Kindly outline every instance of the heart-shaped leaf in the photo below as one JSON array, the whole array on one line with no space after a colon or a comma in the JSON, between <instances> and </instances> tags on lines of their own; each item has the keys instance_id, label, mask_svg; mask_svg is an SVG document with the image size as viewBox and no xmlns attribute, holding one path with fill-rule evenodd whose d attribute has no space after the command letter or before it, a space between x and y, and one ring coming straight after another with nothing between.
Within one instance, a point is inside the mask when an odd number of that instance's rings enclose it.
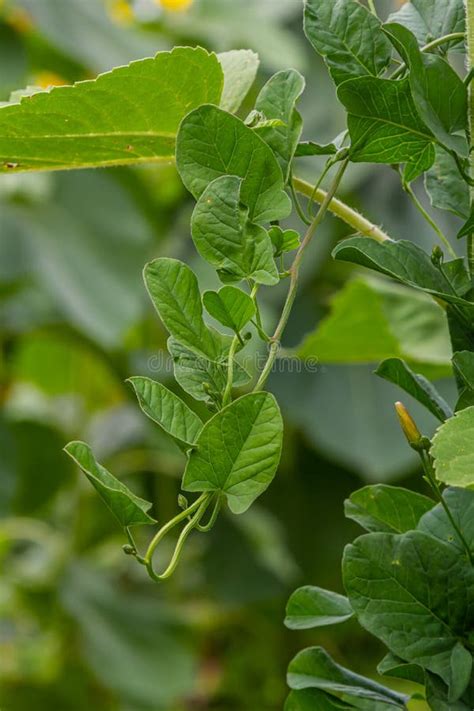
<instances>
[{"instance_id":1,"label":"heart-shaped leaf","mask_svg":"<svg viewBox=\"0 0 474 711\"><path fill-rule=\"evenodd\" d=\"M381 30L380 21L363 6L354 0L337 1L331 0L307 0L305 8L305 34L317 52L323 56L334 80L338 84L348 79L367 75L378 76L389 64L391 57L390 44Z\"/></svg>"},{"instance_id":2,"label":"heart-shaped leaf","mask_svg":"<svg viewBox=\"0 0 474 711\"><path fill-rule=\"evenodd\" d=\"M301 244L300 236L297 231L290 229L284 230L280 227L275 225L270 228L269 233L274 249L274 256L278 257L283 254L296 250Z\"/></svg>"},{"instance_id":3,"label":"heart-shaped leaf","mask_svg":"<svg viewBox=\"0 0 474 711\"><path fill-rule=\"evenodd\" d=\"M434 502L429 498L415 492L402 488L379 484L365 487L351 494L345 502L345 516L355 521L369 532L376 532L403 533L416 528L422 516L434 507Z\"/></svg>"},{"instance_id":4,"label":"heart-shaped leaf","mask_svg":"<svg viewBox=\"0 0 474 711\"><path fill-rule=\"evenodd\" d=\"M124 528L137 525L155 523L154 519L147 513L152 505L134 494L121 482L97 462L89 446L82 442L76 441L68 444L65 448L66 453L72 458L83 471L102 499Z\"/></svg>"},{"instance_id":5,"label":"heart-shaped leaf","mask_svg":"<svg viewBox=\"0 0 474 711\"><path fill-rule=\"evenodd\" d=\"M243 194L244 184L241 178L228 175L217 179L208 186L198 201L192 217L192 234L195 245L201 256L216 268L223 280L238 281L251 278L260 283L271 285L278 283L279 278L273 256L272 242L266 230L262 227L249 221L249 212L243 203Z\"/></svg>"},{"instance_id":6,"label":"heart-shaped leaf","mask_svg":"<svg viewBox=\"0 0 474 711\"><path fill-rule=\"evenodd\" d=\"M454 417L446 421L438 430L434 437L431 452L435 462L436 477L442 482L453 486L466 487L474 486L474 452L472 445L474 434L474 405L456 413Z\"/></svg>"},{"instance_id":7,"label":"heart-shaped leaf","mask_svg":"<svg viewBox=\"0 0 474 711\"><path fill-rule=\"evenodd\" d=\"M385 643L391 652L408 662L417 664L441 677L447 684L451 683L451 655L456 644L471 632L474 621L474 570L466 558L454 547L420 531L410 531L404 534L373 533L362 536L345 549L343 565L344 587L361 625Z\"/></svg>"},{"instance_id":8,"label":"heart-shaped leaf","mask_svg":"<svg viewBox=\"0 0 474 711\"><path fill-rule=\"evenodd\" d=\"M146 377L133 377L128 380L131 384L137 396L141 409L147 416L161 427L165 432L171 436L182 449L187 450L194 444L203 425L202 421L199 416L195 413L176 395L163 385Z\"/></svg>"},{"instance_id":9,"label":"heart-shaped leaf","mask_svg":"<svg viewBox=\"0 0 474 711\"><path fill-rule=\"evenodd\" d=\"M422 47L431 41L454 33L465 32L465 12L463 0L444 0L440 2L429 0L408 0L397 12L390 15L389 21L399 23L405 26L416 36L418 43ZM445 45L448 49L463 52L464 48L464 40L456 38Z\"/></svg>"},{"instance_id":10,"label":"heart-shaped leaf","mask_svg":"<svg viewBox=\"0 0 474 711\"><path fill-rule=\"evenodd\" d=\"M313 586L305 586L297 590L291 595L286 608L285 625L291 629L307 629L337 624L344 622L352 617L354 613L346 597L342 595Z\"/></svg>"},{"instance_id":11,"label":"heart-shaped leaf","mask_svg":"<svg viewBox=\"0 0 474 711\"><path fill-rule=\"evenodd\" d=\"M237 288L232 286L224 286L218 292L208 291L203 294L203 303L208 313L220 323L238 334L244 327L254 316L256 312L255 305L252 299L248 294Z\"/></svg>"},{"instance_id":12,"label":"heart-shaped leaf","mask_svg":"<svg viewBox=\"0 0 474 711\"><path fill-rule=\"evenodd\" d=\"M215 415L205 425L190 456L183 478L183 490L192 492L217 491L225 494L232 512L238 514L245 512L253 502L270 484L276 472L280 458L282 444L283 424L279 409L274 397L270 393L259 392L246 395L233 402Z\"/></svg>"},{"instance_id":13,"label":"heart-shaped leaf","mask_svg":"<svg viewBox=\"0 0 474 711\"><path fill-rule=\"evenodd\" d=\"M219 177L226 175L236 176L242 179L241 200L249 208L249 221L258 223L281 219L288 216L291 210L291 201L284 191L284 181L281 169L271 149L257 133L247 126L238 118L214 106L206 105L193 111L183 120L178 134L176 159L179 172L185 185L195 198L199 198L210 183Z\"/></svg>"},{"instance_id":14,"label":"heart-shaped leaf","mask_svg":"<svg viewBox=\"0 0 474 711\"><path fill-rule=\"evenodd\" d=\"M348 111L348 126L351 139L350 155L353 162L387 163L385 164L406 163L405 179L409 182L430 168L435 158L433 134L420 117L412 97L409 78L398 81L367 76L349 80L341 84L338 90L338 97Z\"/></svg>"}]
</instances>

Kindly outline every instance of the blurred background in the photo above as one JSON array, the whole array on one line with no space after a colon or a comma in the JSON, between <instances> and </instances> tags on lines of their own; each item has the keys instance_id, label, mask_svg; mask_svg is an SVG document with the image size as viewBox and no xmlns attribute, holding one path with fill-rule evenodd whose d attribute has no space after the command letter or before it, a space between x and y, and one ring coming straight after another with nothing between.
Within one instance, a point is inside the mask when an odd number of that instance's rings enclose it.
<instances>
[{"instance_id":1,"label":"blurred background","mask_svg":"<svg viewBox=\"0 0 474 711\"><path fill-rule=\"evenodd\" d=\"M398 349L420 365L418 370L441 379L440 387L447 398L455 397L448 370L449 344L442 312L430 302L330 260L335 242L350 233L347 227L329 216L306 258L302 286L284 344L295 347L325 319L326 331L311 347L320 361L317 369L280 367L269 382L284 412L286 426L284 456L274 484L243 517L223 516L210 535L193 537L175 577L160 588L147 580L144 570L122 552L123 537L110 513L61 450L70 439L87 439L102 462L133 489L154 502L155 515L161 522L174 515L184 457L141 415L124 378L147 373L174 388L172 378L163 358L167 338L145 295L140 271L147 260L163 254L190 262L199 275L202 289L215 286L215 277L196 256L188 231L192 203L171 166L0 176L0 705L3 711L97 711L280 711L286 694L285 669L292 655L305 644L322 644L343 664L372 675L383 650L354 624L308 633L288 632L283 625L285 602L293 588L306 583L341 590L340 563L343 547L359 530L343 518L343 498L369 481L400 483L424 490L416 464L399 431L392 407L399 393L372 374L375 364L360 358L352 344L357 329L351 319L357 308L375 308ZM177 44L198 44L217 51L250 47L261 55L259 78L243 110L244 117L266 79L281 68L296 67L307 77L307 88L300 106L305 122L305 137L324 142L345 127L326 69L303 37L301 0L1 0L0 5L0 101L29 84L44 87L84 79ZM351 166L342 195L396 238L413 239L429 249L434 236L402 192L395 174L388 167ZM262 289L267 328L274 324L284 294L280 289ZM323 166L315 159L301 159L297 173L314 182ZM436 424L405 398L428 434ZM335 295L340 311L337 332L331 329L331 307ZM373 296L359 303L353 294L354 280ZM380 0L377 7L384 18L401 3ZM457 227L442 214L436 217L450 233Z\"/></svg>"}]
</instances>

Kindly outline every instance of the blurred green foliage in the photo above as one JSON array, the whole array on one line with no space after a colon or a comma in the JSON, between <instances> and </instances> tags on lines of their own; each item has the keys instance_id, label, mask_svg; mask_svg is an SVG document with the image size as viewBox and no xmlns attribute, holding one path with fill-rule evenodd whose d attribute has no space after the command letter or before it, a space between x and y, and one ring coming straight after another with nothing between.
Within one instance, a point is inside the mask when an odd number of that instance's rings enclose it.
<instances>
[{"instance_id":1,"label":"blurred green foliage","mask_svg":"<svg viewBox=\"0 0 474 711\"><path fill-rule=\"evenodd\" d=\"M377 643L351 623L335 631L289 633L282 624L287 596L301 582L340 589L340 553L357 528L344 519L342 501L352 490L369 481L404 482L422 490L413 453L406 447L393 413L394 387L371 374L388 343L440 377L446 376L445 338L434 306L420 297L420 312L429 310L424 332L407 314L404 291L374 280L348 282L355 269L329 260L330 249L348 229L330 217L304 263L302 286L284 345L304 344L307 354L325 353L326 363L302 372L292 359L271 376L270 386L282 405L286 424L284 458L277 478L258 504L242 518L223 517L208 538L192 540L176 579L159 588L147 580L143 571L120 553L121 536L111 515L61 451L67 440L86 438L106 465L154 503L154 514L161 521L172 515L184 458L141 414L124 379L139 372L171 385L163 331L146 298L140 271L147 260L162 255L182 258L198 270L203 288L216 289L215 278L195 257L189 234L190 203L173 166L0 177L0 567L0 707L5 711L84 711L280 710L285 694L285 670L290 657L307 642L322 644L342 663L367 674L380 654ZM248 47L260 53L262 68L247 109L271 72L292 66L306 73L307 87L301 105L307 136L325 142L344 128L327 73L302 36L300 0L197 0L181 12L166 11L154 0L4 0L0 5L0 100L7 100L12 89L80 80L176 44L198 44L217 51ZM433 236L405 199L390 168L352 167L345 185L347 199L398 238L406 237L428 247ZM333 352L343 348L352 353L366 343L339 325L354 298L376 313L381 343L353 363L339 363ZM282 293L275 288L265 302L264 318L271 327ZM435 420L410 401L411 409L429 435L434 431ZM316 179L314 158L300 160L302 178ZM438 383L448 402L453 402L452 382ZM378 7L385 17L397 3L381 0ZM315 325L325 317L325 328L314 337ZM328 315L333 296L339 292L335 310ZM330 336L336 326L343 345Z\"/></svg>"}]
</instances>

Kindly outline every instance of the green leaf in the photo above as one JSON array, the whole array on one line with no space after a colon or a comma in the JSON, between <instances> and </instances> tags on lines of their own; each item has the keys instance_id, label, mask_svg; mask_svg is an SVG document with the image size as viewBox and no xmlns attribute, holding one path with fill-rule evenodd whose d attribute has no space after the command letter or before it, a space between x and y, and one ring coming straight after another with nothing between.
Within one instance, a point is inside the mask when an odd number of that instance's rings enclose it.
<instances>
[{"instance_id":1,"label":"green leaf","mask_svg":"<svg viewBox=\"0 0 474 711\"><path fill-rule=\"evenodd\" d=\"M299 143L295 153L295 157L335 155L342 146L347 135L347 131L343 131L331 142L327 144L322 144L311 141L307 141Z\"/></svg>"},{"instance_id":2,"label":"green leaf","mask_svg":"<svg viewBox=\"0 0 474 711\"><path fill-rule=\"evenodd\" d=\"M225 493L232 512L238 514L245 512L253 502L270 484L276 472L280 458L282 444L283 424L280 412L275 399L271 394L260 392L243 396L219 412L206 423L198 439L196 448L191 454L183 478L183 490L192 492L215 491Z\"/></svg>"},{"instance_id":3,"label":"green leaf","mask_svg":"<svg viewBox=\"0 0 474 711\"><path fill-rule=\"evenodd\" d=\"M459 170L453 157L439 146L435 146L435 162L425 176L425 186L433 206L440 209L449 211L465 220L469 215L470 209L470 202L469 187L460 174Z\"/></svg>"},{"instance_id":4,"label":"green leaf","mask_svg":"<svg viewBox=\"0 0 474 711\"><path fill-rule=\"evenodd\" d=\"M472 711L472 705L459 701L453 702L448 699L448 688L439 678L431 674L426 674L426 699L429 704L429 708L433 711Z\"/></svg>"},{"instance_id":5,"label":"green leaf","mask_svg":"<svg viewBox=\"0 0 474 711\"><path fill-rule=\"evenodd\" d=\"M195 413L176 395L163 385L146 377L133 377L128 379L136 394L142 411L176 441L179 446L186 451L194 444L203 425L202 419Z\"/></svg>"},{"instance_id":6,"label":"green leaf","mask_svg":"<svg viewBox=\"0 0 474 711\"><path fill-rule=\"evenodd\" d=\"M443 2L433 2L433 0L412 0L407 2L395 13L389 16L389 22L396 22L405 26L415 35L420 46L424 45L433 40L455 32L465 32L465 14L463 0L443 0ZM464 41L457 39L443 46L448 49L464 52Z\"/></svg>"},{"instance_id":7,"label":"green leaf","mask_svg":"<svg viewBox=\"0 0 474 711\"><path fill-rule=\"evenodd\" d=\"M421 290L438 297L449 303L459 304L467 309L471 309L471 305L463 299L453 295L452 290L446 277L433 265L429 256L419 247L413 243L405 240L379 243L372 239L365 237L352 237L338 244L332 253L335 259L352 262L389 276L406 285ZM462 260L454 260L443 265L446 273L460 281L464 290L467 275Z\"/></svg>"},{"instance_id":8,"label":"green leaf","mask_svg":"<svg viewBox=\"0 0 474 711\"><path fill-rule=\"evenodd\" d=\"M315 332L307 336L297 351L301 358L317 357L321 362L329 363L334 362L372 363L400 353L400 346L390 327L384 312L382 299L367 282L360 279L351 282L335 296L330 313L318 326Z\"/></svg>"},{"instance_id":9,"label":"green leaf","mask_svg":"<svg viewBox=\"0 0 474 711\"><path fill-rule=\"evenodd\" d=\"M294 230L290 229L284 230L278 226L272 226L269 231L270 238L273 244L274 250L274 256L278 257L283 254L296 250L301 244L300 235Z\"/></svg>"},{"instance_id":10,"label":"green leaf","mask_svg":"<svg viewBox=\"0 0 474 711\"><path fill-rule=\"evenodd\" d=\"M439 481L452 486L467 487L474 486L474 449L472 445L474 434L474 407L471 406L457 413L439 428L432 441L431 455L434 459L436 475Z\"/></svg>"},{"instance_id":11,"label":"green leaf","mask_svg":"<svg viewBox=\"0 0 474 711\"><path fill-rule=\"evenodd\" d=\"M459 351L454 353L452 361L454 370L457 376L460 378L470 391L474 391L474 354L470 351Z\"/></svg>"},{"instance_id":12,"label":"green leaf","mask_svg":"<svg viewBox=\"0 0 474 711\"><path fill-rule=\"evenodd\" d=\"M361 625L387 645L390 651L407 662L417 664L439 676L449 685L451 676L451 654L458 641L471 630L474 622L474 610L471 602L474 591L474 569L453 547L419 531L411 531L404 534L373 533L362 536L345 549L343 565L344 586Z\"/></svg>"},{"instance_id":13,"label":"green leaf","mask_svg":"<svg viewBox=\"0 0 474 711\"><path fill-rule=\"evenodd\" d=\"M260 283L271 285L278 283L279 278L273 256L272 242L266 230L260 226L249 221L249 211L243 204L244 183L241 178L229 174L217 179L210 184L199 199L193 213L191 226L193 239L199 254L216 268L222 278L237 281L251 278Z\"/></svg>"},{"instance_id":14,"label":"green leaf","mask_svg":"<svg viewBox=\"0 0 474 711\"><path fill-rule=\"evenodd\" d=\"M308 629L336 624L344 622L352 617L354 613L346 597L342 595L313 586L305 586L297 590L291 595L286 608L285 625L291 629Z\"/></svg>"},{"instance_id":15,"label":"green leaf","mask_svg":"<svg viewBox=\"0 0 474 711\"><path fill-rule=\"evenodd\" d=\"M163 323L171 335L184 346L198 355L215 361L225 350L223 336L217 332L207 327L203 319L201 297L196 276L186 264L178 260L167 258L159 258L149 263L144 270L144 280L151 299Z\"/></svg>"},{"instance_id":16,"label":"green leaf","mask_svg":"<svg viewBox=\"0 0 474 711\"><path fill-rule=\"evenodd\" d=\"M126 527L144 524L152 524L156 521L147 513L152 504L136 496L121 482L97 462L89 446L85 443L76 441L70 443L65 447L65 451L76 463L80 467L105 503L118 520L122 527Z\"/></svg>"},{"instance_id":17,"label":"green leaf","mask_svg":"<svg viewBox=\"0 0 474 711\"><path fill-rule=\"evenodd\" d=\"M332 301L330 312L305 339L297 352L301 358L317 358L320 363L375 363L385 358L401 356L424 372L432 366L444 368L450 376L451 370L450 366L451 350L444 312L426 296L400 287L359 278L348 282Z\"/></svg>"},{"instance_id":18,"label":"green leaf","mask_svg":"<svg viewBox=\"0 0 474 711\"><path fill-rule=\"evenodd\" d=\"M231 329L238 334L244 327L254 316L256 311L254 302L248 294L237 288L232 286L225 286L217 292L208 291L203 294L203 302L206 309L210 315L223 325Z\"/></svg>"},{"instance_id":19,"label":"green leaf","mask_svg":"<svg viewBox=\"0 0 474 711\"><path fill-rule=\"evenodd\" d=\"M192 109L204 103L219 103L223 84L223 73L216 56L201 48L181 47L169 52L160 52L155 57L135 62L102 75L92 81L80 82L70 87L58 87L23 98L22 103L0 108L0 172L14 172L28 170L50 170L131 164L153 161L169 161L174 155L176 137L181 120Z\"/></svg>"},{"instance_id":20,"label":"green leaf","mask_svg":"<svg viewBox=\"0 0 474 711\"><path fill-rule=\"evenodd\" d=\"M348 112L348 126L351 139L350 157L353 162L390 163L407 163L405 179L409 182L430 168L435 158L432 133L420 117L412 97L408 78L398 81L377 78L368 76L346 81L338 88L338 97Z\"/></svg>"},{"instance_id":21,"label":"green leaf","mask_svg":"<svg viewBox=\"0 0 474 711\"><path fill-rule=\"evenodd\" d=\"M451 487L444 490L443 497L450 511L451 516L459 529L463 534L464 539L474 554L474 491ZM456 547L460 553L464 555L465 548L444 507L439 503L421 518L417 528L444 542Z\"/></svg>"},{"instance_id":22,"label":"green leaf","mask_svg":"<svg viewBox=\"0 0 474 711\"><path fill-rule=\"evenodd\" d=\"M312 647L302 651L290 662L287 679L289 687L296 690L313 688L328 692L337 696L344 695L344 701L347 697L357 699L363 699L388 704L398 708L404 708L408 697L397 693L371 680L354 673L337 664L331 658L326 651L319 647Z\"/></svg>"},{"instance_id":23,"label":"green leaf","mask_svg":"<svg viewBox=\"0 0 474 711\"><path fill-rule=\"evenodd\" d=\"M431 499L415 492L402 488L378 484L371 486L367 486L351 494L345 502L345 516L355 521L369 532L403 533L416 528L422 516L432 509L435 504Z\"/></svg>"},{"instance_id":24,"label":"green leaf","mask_svg":"<svg viewBox=\"0 0 474 711\"><path fill-rule=\"evenodd\" d=\"M304 28L306 36L317 52L322 55L336 84L355 77L368 75L377 76L387 67L391 59L391 46L381 30L380 21L357 1L351 0L338 1L330 0L306 0Z\"/></svg>"},{"instance_id":25,"label":"green leaf","mask_svg":"<svg viewBox=\"0 0 474 711\"><path fill-rule=\"evenodd\" d=\"M335 711L351 709L355 708L336 698L317 689L310 688L291 692L288 697L283 711L317 711Z\"/></svg>"},{"instance_id":26,"label":"green leaf","mask_svg":"<svg viewBox=\"0 0 474 711\"><path fill-rule=\"evenodd\" d=\"M467 126L467 89L463 82L447 61L435 54L423 53L419 49L416 38L408 29L398 23L384 24L384 30L409 68L409 82L413 99L420 117L442 145L448 149L455 151L466 158L468 155L467 139L454 133L465 130Z\"/></svg>"},{"instance_id":27,"label":"green leaf","mask_svg":"<svg viewBox=\"0 0 474 711\"><path fill-rule=\"evenodd\" d=\"M423 669L419 666L414 664L407 664L401 659L390 653L388 653L378 665L377 670L379 674L410 681L422 685L424 684L425 676Z\"/></svg>"},{"instance_id":28,"label":"green leaf","mask_svg":"<svg viewBox=\"0 0 474 711\"><path fill-rule=\"evenodd\" d=\"M259 134L272 149L279 163L286 181L288 181L291 164L301 135L303 124L302 118L296 109L297 102L305 88L305 81L302 75L294 69L280 71L272 77L262 89L256 101L255 108L263 114L269 120L277 119L282 121L284 125L258 129Z\"/></svg>"},{"instance_id":29,"label":"green leaf","mask_svg":"<svg viewBox=\"0 0 474 711\"><path fill-rule=\"evenodd\" d=\"M210 183L217 178L226 175L236 176L242 179L241 201L249 208L249 220L257 223L281 219L288 216L291 210L291 201L284 191L284 181L281 169L271 149L255 132L236 117L214 106L202 106L189 114L182 122L177 139L177 166L184 184L195 198L199 198Z\"/></svg>"},{"instance_id":30,"label":"green leaf","mask_svg":"<svg viewBox=\"0 0 474 711\"><path fill-rule=\"evenodd\" d=\"M232 113L236 113L247 95L255 80L259 66L259 58L257 54L251 50L232 50L217 55L224 74L224 84L220 104L221 108Z\"/></svg>"},{"instance_id":31,"label":"green leaf","mask_svg":"<svg viewBox=\"0 0 474 711\"><path fill-rule=\"evenodd\" d=\"M474 204L470 209L469 217L457 234L457 238L460 239L466 236L468 236L474 233Z\"/></svg>"},{"instance_id":32,"label":"green leaf","mask_svg":"<svg viewBox=\"0 0 474 711\"><path fill-rule=\"evenodd\" d=\"M449 690L448 699L451 703L459 700L466 690L470 682L473 665L473 659L471 654L459 641L453 649L451 656L451 675L449 685Z\"/></svg>"},{"instance_id":33,"label":"green leaf","mask_svg":"<svg viewBox=\"0 0 474 711\"><path fill-rule=\"evenodd\" d=\"M168 349L173 359L174 367L174 376L180 386L195 399L201 401L221 403L223 393L227 384L228 368L226 363L207 359L186 348L171 337L168 341ZM233 386L239 387L249 383L250 376L238 363L234 361Z\"/></svg>"},{"instance_id":34,"label":"green leaf","mask_svg":"<svg viewBox=\"0 0 474 711\"><path fill-rule=\"evenodd\" d=\"M379 376L397 385L423 405L438 419L443 422L453 415L453 411L437 391L435 387L422 375L416 373L408 366L406 362L398 358L391 358L382 362L375 372Z\"/></svg>"}]
</instances>

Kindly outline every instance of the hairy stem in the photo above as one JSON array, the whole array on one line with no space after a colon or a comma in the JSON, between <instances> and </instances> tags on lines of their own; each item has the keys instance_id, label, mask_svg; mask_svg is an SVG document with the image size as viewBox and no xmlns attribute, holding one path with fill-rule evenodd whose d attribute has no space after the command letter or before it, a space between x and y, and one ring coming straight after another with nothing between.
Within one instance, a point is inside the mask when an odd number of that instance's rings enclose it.
<instances>
[{"instance_id":1,"label":"hairy stem","mask_svg":"<svg viewBox=\"0 0 474 711\"><path fill-rule=\"evenodd\" d=\"M374 0L368 0L368 5L371 12L376 16L377 16L377 13Z\"/></svg>"},{"instance_id":2,"label":"hairy stem","mask_svg":"<svg viewBox=\"0 0 474 711\"><path fill-rule=\"evenodd\" d=\"M327 209L333 214L342 220L357 232L363 235L374 239L379 242L383 242L391 239L379 226L375 225L359 213L337 198L332 198L329 202ZM326 199L328 193L322 189L315 190L313 185L299 178L294 177L293 180L294 189L301 194L321 205Z\"/></svg>"},{"instance_id":3,"label":"hairy stem","mask_svg":"<svg viewBox=\"0 0 474 711\"><path fill-rule=\"evenodd\" d=\"M253 391L262 390L270 374L279 351L281 338L288 321L297 293L300 267L304 252L308 246L330 207L330 205L339 186L345 171L349 163L348 157L341 164L335 177L330 189L325 195L317 214L311 223L299 248L290 270L290 285L286 299L280 319L272 338L268 357L259 379Z\"/></svg>"}]
</instances>

